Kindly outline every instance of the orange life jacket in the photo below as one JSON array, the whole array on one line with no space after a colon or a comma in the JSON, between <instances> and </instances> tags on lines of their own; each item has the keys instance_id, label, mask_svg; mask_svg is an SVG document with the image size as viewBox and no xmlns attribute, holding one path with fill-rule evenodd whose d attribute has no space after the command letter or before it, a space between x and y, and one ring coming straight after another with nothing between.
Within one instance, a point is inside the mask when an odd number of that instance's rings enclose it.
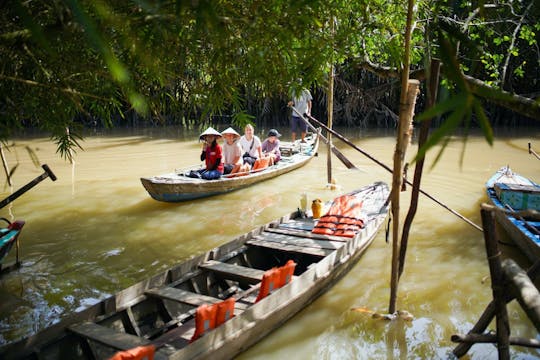
<instances>
[{"instance_id":1,"label":"orange life jacket","mask_svg":"<svg viewBox=\"0 0 540 360\"><path fill-rule=\"evenodd\" d=\"M223 301L213 304L204 304L199 306L196 311L195 318L195 332L191 338L190 343L196 340L207 332L215 328L234 316L235 298L229 298Z\"/></svg>"},{"instance_id":2,"label":"orange life jacket","mask_svg":"<svg viewBox=\"0 0 540 360\"><path fill-rule=\"evenodd\" d=\"M252 168L252 171L265 169L266 168L270 165L269 164L270 159L268 158L260 158L255 161Z\"/></svg>"},{"instance_id":3,"label":"orange life jacket","mask_svg":"<svg viewBox=\"0 0 540 360\"><path fill-rule=\"evenodd\" d=\"M256 302L260 301L274 291L283 286L289 283L292 279L294 272L296 264L293 260L289 260L286 264L280 267L271 269L266 271L263 276L259 293L257 297Z\"/></svg>"},{"instance_id":4,"label":"orange life jacket","mask_svg":"<svg viewBox=\"0 0 540 360\"><path fill-rule=\"evenodd\" d=\"M154 359L155 349L155 345L149 345L147 346L140 346L129 350L117 352L114 356L108 360L144 360L142 359L152 360Z\"/></svg>"}]
</instances>

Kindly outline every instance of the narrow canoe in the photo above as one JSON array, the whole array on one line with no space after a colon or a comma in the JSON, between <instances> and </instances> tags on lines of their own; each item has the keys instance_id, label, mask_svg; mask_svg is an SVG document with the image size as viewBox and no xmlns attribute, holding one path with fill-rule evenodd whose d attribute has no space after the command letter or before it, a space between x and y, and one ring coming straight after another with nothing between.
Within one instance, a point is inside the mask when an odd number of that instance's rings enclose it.
<instances>
[{"instance_id":1,"label":"narrow canoe","mask_svg":"<svg viewBox=\"0 0 540 360\"><path fill-rule=\"evenodd\" d=\"M489 199L495 206L501 209L515 211L529 209L540 211L540 186L533 181L514 172L507 166L499 169L486 183L486 188ZM540 258L540 221L513 216L510 214L497 211L495 216L497 221L521 250L533 263Z\"/></svg>"},{"instance_id":2,"label":"narrow canoe","mask_svg":"<svg viewBox=\"0 0 540 360\"><path fill-rule=\"evenodd\" d=\"M334 201L346 212L350 208L360 206L364 227L352 237L315 234L312 230L316 221L296 212L284 216L220 246L177 265L158 275L136 284L86 309L68 316L59 322L32 336L4 346L0 348L0 359L106 359L117 352L149 345L156 346L155 359L229 359L240 353L278 327L314 300L348 272L372 242L388 214L389 187L384 183L376 182L347 195L350 202L343 201L343 196ZM200 314L218 304L229 303L233 300L234 316L194 340L194 334L202 325ZM286 278L281 275L293 261L296 265ZM272 291L268 279L283 281Z\"/></svg>"},{"instance_id":3,"label":"narrow canoe","mask_svg":"<svg viewBox=\"0 0 540 360\"><path fill-rule=\"evenodd\" d=\"M252 185L259 182L273 178L299 168L308 163L317 153L319 142L318 136L314 134L306 136L306 142L302 143L298 140L293 143L283 144L281 148L282 154L282 158L278 163L263 170L254 172L241 176L232 177L224 176L216 180L206 180L185 176L186 168L181 172L176 172L157 176L141 178L142 184L152 198L159 201L170 202L178 202L216 195L232 191Z\"/></svg>"},{"instance_id":4,"label":"narrow canoe","mask_svg":"<svg viewBox=\"0 0 540 360\"><path fill-rule=\"evenodd\" d=\"M13 266L5 266L4 261L8 254L12 248L17 242L25 222L21 220L14 221L16 222L11 222L4 218L0 218L7 222L8 226L4 228L0 228L0 273L9 271ZM17 256L17 262L13 265L18 267L18 253Z\"/></svg>"}]
</instances>

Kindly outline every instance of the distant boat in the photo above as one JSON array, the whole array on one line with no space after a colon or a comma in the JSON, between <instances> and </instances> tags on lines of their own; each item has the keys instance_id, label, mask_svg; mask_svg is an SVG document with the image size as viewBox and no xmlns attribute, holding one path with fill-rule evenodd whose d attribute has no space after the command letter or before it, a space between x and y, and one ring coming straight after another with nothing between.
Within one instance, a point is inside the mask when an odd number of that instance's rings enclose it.
<instances>
[{"instance_id":1,"label":"distant boat","mask_svg":"<svg viewBox=\"0 0 540 360\"><path fill-rule=\"evenodd\" d=\"M317 220L298 212L294 212L253 230L203 254L197 255L161 273L136 284L86 309L67 316L59 322L30 337L0 347L0 358L4 360L17 359L108 359L118 351L155 352L155 359L229 359L240 353L280 326L330 288L354 266L372 242L387 217L389 190L387 183L377 182L336 198L326 212L327 216ZM322 232L343 231L342 236L322 234L312 230L322 228Z\"/></svg>"},{"instance_id":2,"label":"distant boat","mask_svg":"<svg viewBox=\"0 0 540 360\"><path fill-rule=\"evenodd\" d=\"M259 182L273 178L291 171L303 166L309 162L317 153L319 141L318 136L313 133L305 137L306 142L302 143L298 140L293 143L283 143L280 147L282 155L280 160L276 165L270 166L262 170L251 172L234 177L226 175L216 180L207 180L196 178L192 178L185 175L188 171L201 167L198 166L182 170L182 171L157 176L140 178L144 187L153 199L166 202L178 202L211 196L232 191L252 185Z\"/></svg>"},{"instance_id":3,"label":"distant boat","mask_svg":"<svg viewBox=\"0 0 540 360\"><path fill-rule=\"evenodd\" d=\"M0 273L6 271L13 267L11 266L5 267L4 261L10 251L15 244L17 248L17 256L16 261L14 267L19 265L18 250L18 246L17 242L20 234L25 223L24 221L20 220L12 222L4 218L0 218L2 220L6 221L9 226L0 229Z\"/></svg>"},{"instance_id":4,"label":"distant boat","mask_svg":"<svg viewBox=\"0 0 540 360\"><path fill-rule=\"evenodd\" d=\"M507 166L501 168L487 181L486 186L488 196L491 202L500 209L514 211L529 209L540 211L540 186L533 181L514 172ZM540 258L540 221L531 219L526 219L506 213L500 212L496 212L496 220L501 225L516 244L521 250L533 263Z\"/></svg>"}]
</instances>

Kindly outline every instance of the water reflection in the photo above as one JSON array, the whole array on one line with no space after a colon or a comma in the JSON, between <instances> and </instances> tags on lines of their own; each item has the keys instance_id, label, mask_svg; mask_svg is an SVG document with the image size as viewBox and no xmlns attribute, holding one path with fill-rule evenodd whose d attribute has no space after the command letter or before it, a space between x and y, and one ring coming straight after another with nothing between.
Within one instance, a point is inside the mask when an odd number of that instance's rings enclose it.
<instances>
[{"instance_id":1,"label":"water reflection","mask_svg":"<svg viewBox=\"0 0 540 360\"><path fill-rule=\"evenodd\" d=\"M56 182L45 181L9 206L0 210L0 216L25 219L27 223L21 236L23 268L0 279L0 344L32 333L71 312L86 306L195 254L208 250L299 207L300 194L305 191L309 202L315 198L328 199L376 180L392 182L388 173L355 151L337 143L339 150L361 170L351 172L335 158L333 174L342 189L333 192L327 189L325 149L305 167L281 177L239 191L186 203L171 204L152 201L140 183L139 177L165 173L197 163L200 147L195 133L186 135L172 129L159 133L154 129L122 134L90 136L83 144L85 150L77 153L75 168L58 158L55 148L45 139L20 139L15 142L21 147L28 145L36 150L42 163L47 163L59 178ZM465 333L473 326L489 301L491 292L482 234L430 200L421 195L417 217L412 227L407 260L398 295L398 308L406 309L416 317L412 322L385 322L349 310L356 306L384 313L388 307L391 249L382 232L352 271L329 291L268 337L239 357L243 359L280 359L289 356L317 359L375 359L446 358L455 345L449 341L452 334ZM460 137L451 142L437 165L431 168L437 149L427 158L423 189L480 225L479 204L486 200L483 184L496 169L507 163L524 175L540 180L538 160L527 154L527 143L539 138L540 131L532 129L497 140L491 149L479 135L470 137L460 166L462 145ZM391 166L394 147L394 134L353 130L346 136L381 161ZM512 335L535 338L537 334L517 305L511 304ZM19 151L20 163L14 185L15 190L40 173ZM472 358L497 358L493 345L475 345L469 353ZM512 357L519 359L539 357L537 350L512 347ZM502 246L505 254L515 256L526 267L527 261L511 246ZM400 206L405 213L410 200L405 192ZM1 197L10 194L6 187ZM288 129L278 129L287 135Z\"/></svg>"}]
</instances>

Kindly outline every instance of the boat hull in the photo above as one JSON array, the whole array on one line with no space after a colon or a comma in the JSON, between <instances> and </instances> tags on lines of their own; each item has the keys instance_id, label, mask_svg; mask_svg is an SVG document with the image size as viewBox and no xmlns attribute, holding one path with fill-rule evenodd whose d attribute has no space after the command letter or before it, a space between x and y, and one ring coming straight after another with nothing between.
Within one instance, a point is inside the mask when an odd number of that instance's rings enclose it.
<instances>
[{"instance_id":1,"label":"boat hull","mask_svg":"<svg viewBox=\"0 0 540 360\"><path fill-rule=\"evenodd\" d=\"M360 189L365 211L365 227L355 236L351 238L314 234L310 231L314 223L313 219L301 217L295 212L251 231L221 246L194 257L158 275L134 285L87 309L69 316L60 322L31 337L0 348L0 359L27 359L90 358L85 355L92 349L92 356L99 358L110 356L113 350L128 348L129 343L157 345L156 359L229 359L248 348L289 319L323 293L352 268L372 242L388 214L388 186L382 182ZM164 293L164 289L175 292L188 292L194 298L212 299L216 292L208 287L211 282L214 287L224 286L225 293L236 287L242 289L236 296L238 305L242 305L235 316L197 340L190 343L182 339L184 328L188 328L191 320L186 316L194 311L185 309L185 301L169 295L167 302L150 294ZM297 263L293 280L259 301L249 300L249 292L259 287L249 274L262 272L292 259ZM244 271L231 277L207 273L207 268L216 264L239 267ZM173 316L159 317L157 313L165 308ZM165 330L161 333L155 329L148 329L149 325ZM174 306L181 306L177 314ZM97 328L90 333L86 328ZM113 331L115 336L107 335Z\"/></svg>"},{"instance_id":2,"label":"boat hull","mask_svg":"<svg viewBox=\"0 0 540 360\"><path fill-rule=\"evenodd\" d=\"M533 263L540 258L540 236L534 233L530 230L530 226L540 229L540 221L520 219L498 210L495 214L495 219L519 248L527 257ZM503 167L496 172L486 183L486 189L489 200L493 205L502 210L509 210L500 199L496 192L495 184L509 184L531 186L540 188L540 186L534 183L533 181L511 171L508 167Z\"/></svg>"},{"instance_id":3,"label":"boat hull","mask_svg":"<svg viewBox=\"0 0 540 360\"><path fill-rule=\"evenodd\" d=\"M225 177L215 180L206 180L186 177L182 174L172 173L159 176L141 178L141 183L153 199L165 202L179 202L197 199L226 193L247 187L259 182L273 178L297 169L307 164L317 153L319 141L317 136L313 135L308 138L308 142L299 153L289 156L283 156L281 161L277 164L261 171L242 176L232 177Z\"/></svg>"}]
</instances>

